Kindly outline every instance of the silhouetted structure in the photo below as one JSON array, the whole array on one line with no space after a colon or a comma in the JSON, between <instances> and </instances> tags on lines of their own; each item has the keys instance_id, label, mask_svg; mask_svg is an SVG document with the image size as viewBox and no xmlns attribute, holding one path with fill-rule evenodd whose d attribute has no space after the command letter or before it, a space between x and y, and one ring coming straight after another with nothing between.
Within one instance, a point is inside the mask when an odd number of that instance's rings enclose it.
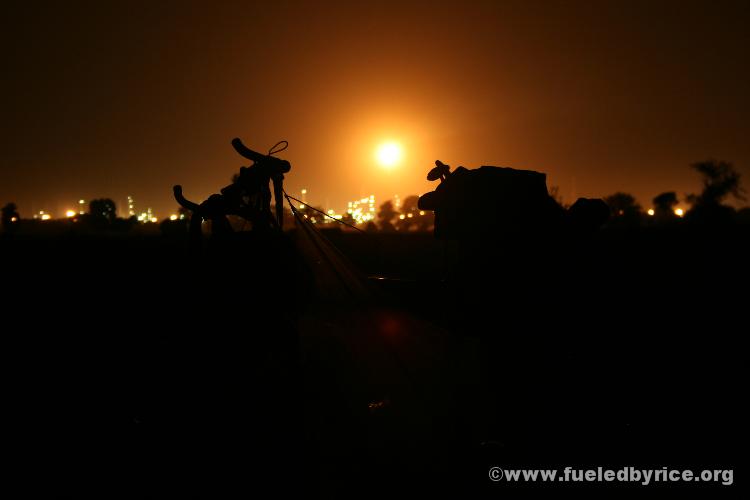
<instances>
[{"instance_id":1,"label":"silhouetted structure","mask_svg":"<svg viewBox=\"0 0 750 500\"><path fill-rule=\"evenodd\" d=\"M274 149L286 141L282 141L273 147L266 156L246 148L239 138L234 138L232 142L233 147L242 156L255 162L251 167L242 167L237 181L221 191L237 208L243 204L251 209L251 214L257 214L258 224L263 224L263 218L271 217L270 205L271 201L271 193L268 185L273 182L276 217L276 221L280 229L283 228L283 182L284 174L289 172L291 168L289 162L273 157L272 154L285 150L287 145L278 150Z\"/></svg>"},{"instance_id":2,"label":"silhouetted structure","mask_svg":"<svg viewBox=\"0 0 750 500\"><path fill-rule=\"evenodd\" d=\"M428 179L443 179L435 191L426 194L419 198L418 208L422 210L431 210L435 212L435 236L442 239L471 240L483 235L522 233L548 231L561 225L564 220L564 211L547 193L545 173L489 166L483 166L475 170L459 167L449 175L445 175L449 168L442 163L430 172Z\"/></svg>"},{"instance_id":3,"label":"silhouetted structure","mask_svg":"<svg viewBox=\"0 0 750 500\"><path fill-rule=\"evenodd\" d=\"M245 158L253 160L254 164L249 167L241 167L239 174L233 178L232 184L221 189L221 194L213 194L200 205L188 200L183 195L181 186L177 185L173 188L175 199L183 207L191 212L190 233L192 242L199 242L202 236L201 223L205 220L211 222L211 229L213 237L222 238L234 232L227 216L234 215L242 217L251 222L254 231L276 228L280 230L283 226L283 183L284 173L288 173L291 168L290 163L270 155L285 149L273 150L279 143L265 156L246 147L239 138L232 139L232 145L239 154ZM273 182L276 217L272 214L270 206L272 196L268 185Z\"/></svg>"},{"instance_id":4,"label":"silhouetted structure","mask_svg":"<svg viewBox=\"0 0 750 500\"><path fill-rule=\"evenodd\" d=\"M446 241L444 281L447 290L438 293L452 298L449 306L434 314L447 316L446 320L459 334L479 337L481 357L479 364L488 406L491 422L488 434L499 432L498 427L516 429L529 419L563 405L561 393L554 392L545 378L552 373L562 373L565 358L561 354L569 351L565 337L558 335L558 318L578 309L588 311L596 308L597 288L581 286L575 289L574 300L560 291L559 284L585 279L588 262L594 262L593 235L609 218L609 208L602 200L581 198L567 211L550 196L546 184L546 175L539 172L487 166L472 170L460 167L449 173L446 165L440 163L428 178L442 180L435 190L419 198L419 209L435 211L435 236ZM433 300L440 300L437 293L433 290ZM501 439L511 439L507 433Z\"/></svg>"},{"instance_id":5,"label":"silhouetted structure","mask_svg":"<svg viewBox=\"0 0 750 500\"><path fill-rule=\"evenodd\" d=\"M451 173L448 165L436 160L436 165L427 176L428 180L441 180L435 191L424 194L418 201L418 209L435 211L435 236L441 239L461 241L465 243L498 240L504 245L523 243L524 238L545 238L569 230L576 234L591 233L602 227L609 219L610 211L606 203L600 199L579 198L567 211L548 193L545 173L503 167L483 166L475 170L459 167Z\"/></svg>"},{"instance_id":6,"label":"silhouetted structure","mask_svg":"<svg viewBox=\"0 0 750 500\"><path fill-rule=\"evenodd\" d=\"M427 176L427 180L432 181L439 180L444 181L450 173L450 166L443 163L439 160L435 161L436 166L429 172Z\"/></svg>"},{"instance_id":7,"label":"silhouetted structure","mask_svg":"<svg viewBox=\"0 0 750 500\"><path fill-rule=\"evenodd\" d=\"M606 203L600 199L579 198L567 211L567 216L569 227L578 234L585 233L592 233L599 229L609 220L610 214L610 210Z\"/></svg>"}]
</instances>

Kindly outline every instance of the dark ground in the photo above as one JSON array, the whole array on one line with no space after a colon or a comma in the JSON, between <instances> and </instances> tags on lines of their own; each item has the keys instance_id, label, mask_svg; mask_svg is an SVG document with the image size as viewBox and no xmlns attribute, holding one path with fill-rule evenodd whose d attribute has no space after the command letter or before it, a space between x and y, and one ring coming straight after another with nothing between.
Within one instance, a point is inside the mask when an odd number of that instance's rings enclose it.
<instances>
[{"instance_id":1,"label":"dark ground","mask_svg":"<svg viewBox=\"0 0 750 500\"><path fill-rule=\"evenodd\" d=\"M313 278L285 239L262 247L250 240L231 251L191 258L181 240L156 236L17 235L0 241L3 276L2 325L6 371L5 422L7 447L30 492L38 488L59 493L181 493L257 492L262 488L350 497L435 492L485 493L496 498L502 486L487 481L487 467L624 466L735 468L745 441L744 377L749 241L746 227L710 232L652 229L606 231L589 240L556 240L524 245L489 244L468 250L438 242L429 234L366 234L330 232L326 236L366 274L390 279L371 280L379 295L374 302L338 304L316 298Z\"/></svg>"}]
</instances>

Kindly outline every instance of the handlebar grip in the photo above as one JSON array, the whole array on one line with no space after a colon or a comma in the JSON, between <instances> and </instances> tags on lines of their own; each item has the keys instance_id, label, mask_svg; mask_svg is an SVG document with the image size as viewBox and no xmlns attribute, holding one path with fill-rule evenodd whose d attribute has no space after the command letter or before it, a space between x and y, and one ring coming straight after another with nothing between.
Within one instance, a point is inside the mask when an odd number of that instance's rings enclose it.
<instances>
[{"instance_id":1,"label":"handlebar grip","mask_svg":"<svg viewBox=\"0 0 750 500\"><path fill-rule=\"evenodd\" d=\"M262 154L252 150L246 147L239 138L235 138L230 142L234 148L239 155L247 159L251 160L255 162L260 162L267 158L267 155Z\"/></svg>"},{"instance_id":2,"label":"handlebar grip","mask_svg":"<svg viewBox=\"0 0 750 500\"><path fill-rule=\"evenodd\" d=\"M174 196L179 205L191 211L195 214L199 209L199 205L186 199L183 195L182 189L182 185L174 185L173 190Z\"/></svg>"}]
</instances>

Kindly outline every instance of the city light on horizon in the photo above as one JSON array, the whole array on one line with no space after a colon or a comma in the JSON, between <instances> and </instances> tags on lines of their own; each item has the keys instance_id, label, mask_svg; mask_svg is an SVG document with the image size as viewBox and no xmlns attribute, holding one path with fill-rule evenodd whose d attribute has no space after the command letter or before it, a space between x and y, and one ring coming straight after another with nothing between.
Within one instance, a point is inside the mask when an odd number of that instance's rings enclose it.
<instances>
[{"instance_id":1,"label":"city light on horizon","mask_svg":"<svg viewBox=\"0 0 750 500\"><path fill-rule=\"evenodd\" d=\"M368 197L363 198L354 201L348 202L347 214L354 220L355 224L360 224L375 220L375 195L371 195Z\"/></svg>"}]
</instances>

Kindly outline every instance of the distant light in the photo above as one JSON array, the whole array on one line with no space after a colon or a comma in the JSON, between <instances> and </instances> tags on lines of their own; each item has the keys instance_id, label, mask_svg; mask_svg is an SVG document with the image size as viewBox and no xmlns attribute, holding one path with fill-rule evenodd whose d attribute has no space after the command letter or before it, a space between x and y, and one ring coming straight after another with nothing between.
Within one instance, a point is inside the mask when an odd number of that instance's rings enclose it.
<instances>
[{"instance_id":1,"label":"distant light","mask_svg":"<svg viewBox=\"0 0 750 500\"><path fill-rule=\"evenodd\" d=\"M171 214L173 215L170 215L169 219L172 221L174 221L178 219L178 216L175 214Z\"/></svg>"},{"instance_id":2,"label":"distant light","mask_svg":"<svg viewBox=\"0 0 750 500\"><path fill-rule=\"evenodd\" d=\"M302 189L301 192L303 194L307 194L307 190L306 189Z\"/></svg>"},{"instance_id":3,"label":"distant light","mask_svg":"<svg viewBox=\"0 0 750 500\"><path fill-rule=\"evenodd\" d=\"M674 210L675 215L676 215L679 217L683 217L684 215L684 210L680 208Z\"/></svg>"},{"instance_id":4,"label":"distant light","mask_svg":"<svg viewBox=\"0 0 750 500\"><path fill-rule=\"evenodd\" d=\"M655 212L654 209L649 209L647 212L649 216L654 216Z\"/></svg>"},{"instance_id":5,"label":"distant light","mask_svg":"<svg viewBox=\"0 0 750 500\"><path fill-rule=\"evenodd\" d=\"M424 216L425 214L425 212L424 211L420 211L419 214L420 216Z\"/></svg>"},{"instance_id":6,"label":"distant light","mask_svg":"<svg viewBox=\"0 0 750 500\"><path fill-rule=\"evenodd\" d=\"M19 220L18 219L17 217L12 217L11 220L11 222L15 222Z\"/></svg>"},{"instance_id":7,"label":"distant light","mask_svg":"<svg viewBox=\"0 0 750 500\"><path fill-rule=\"evenodd\" d=\"M388 142L379 146L376 152L376 158L380 165L387 168L393 167L401 160L402 152L400 145L393 142Z\"/></svg>"},{"instance_id":8,"label":"distant light","mask_svg":"<svg viewBox=\"0 0 750 500\"><path fill-rule=\"evenodd\" d=\"M159 220L155 217L153 217L149 220L153 223L159 222L157 221Z\"/></svg>"},{"instance_id":9,"label":"distant light","mask_svg":"<svg viewBox=\"0 0 750 500\"><path fill-rule=\"evenodd\" d=\"M403 220L404 218L405 220L405 216L406 215L403 214L399 215L399 219Z\"/></svg>"},{"instance_id":10,"label":"distant light","mask_svg":"<svg viewBox=\"0 0 750 500\"><path fill-rule=\"evenodd\" d=\"M67 210L65 213L66 217L70 218L75 216L76 214L77 216L77 212L73 210Z\"/></svg>"},{"instance_id":11,"label":"distant light","mask_svg":"<svg viewBox=\"0 0 750 500\"><path fill-rule=\"evenodd\" d=\"M51 216L48 214L42 214L41 217L42 220L46 221L51 219Z\"/></svg>"},{"instance_id":12,"label":"distant light","mask_svg":"<svg viewBox=\"0 0 750 500\"><path fill-rule=\"evenodd\" d=\"M80 199L79 202L79 204L83 205L85 202L83 199Z\"/></svg>"},{"instance_id":13,"label":"distant light","mask_svg":"<svg viewBox=\"0 0 750 500\"><path fill-rule=\"evenodd\" d=\"M410 212L407 216L407 217L412 218L413 216L412 212L411 214Z\"/></svg>"}]
</instances>

